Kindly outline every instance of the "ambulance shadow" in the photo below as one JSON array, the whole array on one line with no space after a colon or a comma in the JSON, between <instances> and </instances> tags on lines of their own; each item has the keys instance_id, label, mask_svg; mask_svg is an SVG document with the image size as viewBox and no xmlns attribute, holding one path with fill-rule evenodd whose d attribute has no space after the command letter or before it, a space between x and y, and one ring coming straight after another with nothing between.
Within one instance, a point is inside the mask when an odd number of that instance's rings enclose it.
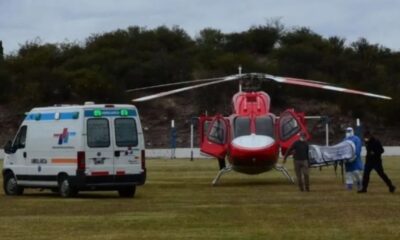
<instances>
[{"instance_id":1,"label":"ambulance shadow","mask_svg":"<svg viewBox=\"0 0 400 240\"><path fill-rule=\"evenodd\" d=\"M68 198L64 198L59 195L58 193L48 192L35 192L25 193L18 197L35 198L39 198L56 199L54 198L63 199L135 199L140 198L140 196L136 196L132 198L126 197L126 198L118 196L118 192L109 191L111 192L81 192L76 196Z\"/></svg>"},{"instance_id":2,"label":"ambulance shadow","mask_svg":"<svg viewBox=\"0 0 400 240\"><path fill-rule=\"evenodd\" d=\"M87 192L84 192L80 193L76 196L72 198L79 199L136 199L140 198L140 196L130 197L120 197L118 193L119 192L98 192L100 193L94 192L90 192L92 193Z\"/></svg>"}]
</instances>

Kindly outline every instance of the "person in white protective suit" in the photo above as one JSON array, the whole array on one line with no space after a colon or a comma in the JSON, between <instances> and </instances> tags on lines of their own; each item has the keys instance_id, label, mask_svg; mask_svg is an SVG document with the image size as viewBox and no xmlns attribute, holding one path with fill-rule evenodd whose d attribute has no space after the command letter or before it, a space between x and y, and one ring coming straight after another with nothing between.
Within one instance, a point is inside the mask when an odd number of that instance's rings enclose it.
<instances>
[{"instance_id":1,"label":"person in white protective suit","mask_svg":"<svg viewBox=\"0 0 400 240\"><path fill-rule=\"evenodd\" d=\"M354 131L353 128L349 127L347 128L346 129L346 135L345 140L349 140L353 142L355 146L355 158L353 161L345 163L345 172L346 186L348 190L352 190L354 181L354 179L357 185L357 190L360 190L362 186L362 176L361 172L363 169L363 163L361 159L361 152L362 144L361 140L358 136L354 135Z\"/></svg>"}]
</instances>

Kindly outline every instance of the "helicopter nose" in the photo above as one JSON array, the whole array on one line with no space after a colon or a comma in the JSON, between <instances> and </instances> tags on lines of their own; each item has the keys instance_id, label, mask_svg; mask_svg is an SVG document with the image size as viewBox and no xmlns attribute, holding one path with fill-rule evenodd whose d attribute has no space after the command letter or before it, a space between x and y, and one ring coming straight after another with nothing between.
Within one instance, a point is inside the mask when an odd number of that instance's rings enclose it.
<instances>
[{"instance_id":1,"label":"helicopter nose","mask_svg":"<svg viewBox=\"0 0 400 240\"><path fill-rule=\"evenodd\" d=\"M275 140L272 138L268 136L252 134L251 135L241 136L234 139L233 138L232 144L237 147L241 148L250 149L255 149L266 148L274 144Z\"/></svg>"}]
</instances>

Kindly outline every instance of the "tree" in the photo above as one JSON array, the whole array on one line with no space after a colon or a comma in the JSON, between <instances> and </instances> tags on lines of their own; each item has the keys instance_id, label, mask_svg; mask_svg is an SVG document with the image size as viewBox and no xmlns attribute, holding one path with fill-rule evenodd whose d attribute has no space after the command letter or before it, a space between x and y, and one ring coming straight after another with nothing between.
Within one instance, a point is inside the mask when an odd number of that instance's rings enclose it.
<instances>
[{"instance_id":1,"label":"tree","mask_svg":"<svg viewBox=\"0 0 400 240\"><path fill-rule=\"evenodd\" d=\"M3 103L7 101L9 97L10 93L10 77L7 71L7 67L5 65L4 59L4 55L2 41L0 41L0 87L0 103Z\"/></svg>"},{"instance_id":2,"label":"tree","mask_svg":"<svg viewBox=\"0 0 400 240\"><path fill-rule=\"evenodd\" d=\"M0 64L4 59L4 51L2 42L0 39Z\"/></svg>"},{"instance_id":3,"label":"tree","mask_svg":"<svg viewBox=\"0 0 400 240\"><path fill-rule=\"evenodd\" d=\"M237 73L237 65L242 65L245 72L266 72L272 74L306 78L336 83L346 87L362 89L395 96L400 87L400 54L376 44L370 44L365 38L346 45L346 39L335 36L326 38L307 28L286 29L276 20L263 25L253 26L243 32L223 33L219 29L205 28L193 39L182 29L176 26L171 28L163 26L152 29L135 26L99 34L93 34L83 43L71 43L47 44L38 39L28 42L21 46L17 53L5 56L0 42L0 85L0 101L16 104L25 108L32 106L65 102L78 103L88 100L104 102L124 102L134 96L124 94L126 89L201 78L231 75ZM341 95L313 89L299 88L287 86L278 88L271 84L263 86L273 95L274 102L287 96L311 97L321 101L342 102L342 111L357 114L366 112L392 119L399 110L398 100L394 100L396 106L370 100L367 105L364 98L353 98L349 101L349 95ZM237 83L197 90L190 97L196 99L197 107L211 107L223 111L229 108L231 95L237 90Z\"/></svg>"}]
</instances>

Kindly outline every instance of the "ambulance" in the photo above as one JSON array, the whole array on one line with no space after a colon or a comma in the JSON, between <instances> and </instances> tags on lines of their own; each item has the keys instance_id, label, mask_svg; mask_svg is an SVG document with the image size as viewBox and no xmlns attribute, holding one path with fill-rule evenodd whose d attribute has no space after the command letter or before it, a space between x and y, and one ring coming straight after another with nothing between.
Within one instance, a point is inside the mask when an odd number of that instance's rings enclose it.
<instances>
[{"instance_id":1,"label":"ambulance","mask_svg":"<svg viewBox=\"0 0 400 240\"><path fill-rule=\"evenodd\" d=\"M144 138L138 111L134 105L110 104L96 104L89 102L82 105L69 105L35 108L27 113L13 141L9 141L4 148L5 154L3 170L3 182L6 195L22 195L25 188L34 188L49 189L58 193L63 197L72 197L78 194L78 191L99 190L116 190L121 197L134 197L137 185L144 185L146 177Z\"/></svg>"}]
</instances>

